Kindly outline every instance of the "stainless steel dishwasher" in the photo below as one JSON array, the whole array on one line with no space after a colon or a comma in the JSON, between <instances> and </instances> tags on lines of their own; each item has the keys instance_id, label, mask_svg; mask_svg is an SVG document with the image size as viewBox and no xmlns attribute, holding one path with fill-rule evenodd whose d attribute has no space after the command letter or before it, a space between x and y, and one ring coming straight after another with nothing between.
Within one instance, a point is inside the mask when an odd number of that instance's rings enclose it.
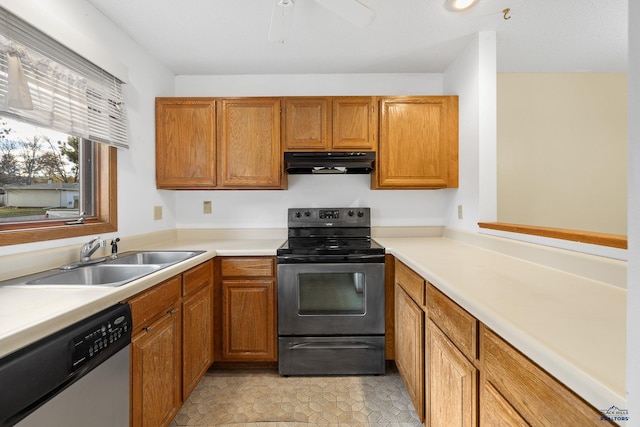
<instances>
[{"instance_id":1,"label":"stainless steel dishwasher","mask_svg":"<svg viewBox=\"0 0 640 427\"><path fill-rule=\"evenodd\" d=\"M0 359L0 426L41 427L85 427L117 427L129 425L129 370L131 331L131 311L128 304L118 304L89 317Z\"/></svg>"}]
</instances>

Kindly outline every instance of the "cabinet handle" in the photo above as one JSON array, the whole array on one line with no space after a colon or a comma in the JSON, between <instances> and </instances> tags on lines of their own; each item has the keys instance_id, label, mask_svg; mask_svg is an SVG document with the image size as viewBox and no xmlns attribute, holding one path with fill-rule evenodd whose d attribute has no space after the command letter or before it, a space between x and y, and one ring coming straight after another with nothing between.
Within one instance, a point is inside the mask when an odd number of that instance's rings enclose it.
<instances>
[{"instance_id":1,"label":"cabinet handle","mask_svg":"<svg viewBox=\"0 0 640 427\"><path fill-rule=\"evenodd\" d=\"M146 332L150 332L152 329L152 327L150 326L146 327L145 327L142 329Z\"/></svg>"},{"instance_id":2,"label":"cabinet handle","mask_svg":"<svg viewBox=\"0 0 640 427\"><path fill-rule=\"evenodd\" d=\"M171 310L167 312L170 315L172 315L176 313L177 309L171 309Z\"/></svg>"}]
</instances>

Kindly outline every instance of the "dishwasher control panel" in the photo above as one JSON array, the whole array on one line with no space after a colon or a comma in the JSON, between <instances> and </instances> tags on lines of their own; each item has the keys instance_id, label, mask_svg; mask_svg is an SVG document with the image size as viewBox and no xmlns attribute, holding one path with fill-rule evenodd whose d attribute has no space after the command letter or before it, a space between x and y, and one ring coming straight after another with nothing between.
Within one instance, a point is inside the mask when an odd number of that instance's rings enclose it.
<instances>
[{"instance_id":1,"label":"dishwasher control panel","mask_svg":"<svg viewBox=\"0 0 640 427\"><path fill-rule=\"evenodd\" d=\"M74 371L89 361L104 353L108 348L111 355L113 353L114 347L121 348L130 343L132 322L130 310L125 310L123 305L123 311L110 314L107 318L97 319L95 323L85 329L82 333L78 334L70 341L71 353L71 370Z\"/></svg>"}]
</instances>

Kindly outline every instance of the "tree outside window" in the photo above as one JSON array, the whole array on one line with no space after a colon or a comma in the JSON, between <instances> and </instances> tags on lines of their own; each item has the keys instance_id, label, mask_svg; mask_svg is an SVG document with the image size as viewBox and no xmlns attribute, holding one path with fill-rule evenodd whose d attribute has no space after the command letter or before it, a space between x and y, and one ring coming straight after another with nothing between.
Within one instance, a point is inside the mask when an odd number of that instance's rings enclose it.
<instances>
[{"instance_id":1,"label":"tree outside window","mask_svg":"<svg viewBox=\"0 0 640 427\"><path fill-rule=\"evenodd\" d=\"M52 218L70 218L79 217L81 213L79 209L81 194L80 181L80 158L81 140L77 137L30 125L0 116L0 222L34 221Z\"/></svg>"}]
</instances>

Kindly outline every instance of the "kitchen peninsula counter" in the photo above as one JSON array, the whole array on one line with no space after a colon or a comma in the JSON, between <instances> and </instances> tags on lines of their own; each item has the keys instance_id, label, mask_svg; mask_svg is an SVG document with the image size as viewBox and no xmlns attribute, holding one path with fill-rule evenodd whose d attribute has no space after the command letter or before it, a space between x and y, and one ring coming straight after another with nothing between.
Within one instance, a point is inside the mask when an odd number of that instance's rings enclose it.
<instances>
[{"instance_id":1,"label":"kitchen peninsula counter","mask_svg":"<svg viewBox=\"0 0 640 427\"><path fill-rule=\"evenodd\" d=\"M613 405L626 409L625 387L626 319L626 290L621 287L544 266L518 258L446 238L375 238L386 250L430 282L475 317L598 409L607 409Z\"/></svg>"},{"instance_id":2,"label":"kitchen peninsula counter","mask_svg":"<svg viewBox=\"0 0 640 427\"><path fill-rule=\"evenodd\" d=\"M625 409L626 291L623 287L553 268L449 238L437 237L374 237L386 250L426 279L487 326L598 409L605 409L613 405ZM279 233L264 234L262 239L244 238L243 234L214 238L191 231L152 243L138 244L130 243L125 250L205 250L202 254L119 287L18 288L0 287L0 357L10 353L77 321L123 300L216 256L275 256L277 249L287 238ZM38 259L27 254L0 257L2 263L33 262ZM69 256L75 256L76 248L72 248Z\"/></svg>"}]
</instances>

